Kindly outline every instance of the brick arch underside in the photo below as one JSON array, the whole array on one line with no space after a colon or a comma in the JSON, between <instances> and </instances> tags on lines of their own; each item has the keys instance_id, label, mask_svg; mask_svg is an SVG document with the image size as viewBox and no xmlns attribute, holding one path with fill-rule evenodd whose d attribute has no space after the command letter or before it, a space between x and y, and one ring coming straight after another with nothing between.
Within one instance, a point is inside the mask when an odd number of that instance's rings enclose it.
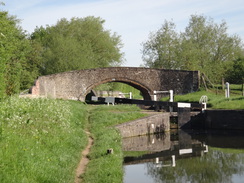
<instances>
[{"instance_id":1,"label":"brick arch underside","mask_svg":"<svg viewBox=\"0 0 244 183\"><path fill-rule=\"evenodd\" d=\"M142 84L136 81L127 79L128 78L112 78L114 79L110 79L102 80L89 86L85 92L83 97L87 97L85 96L93 89L98 86L102 84L113 82L118 82L127 84L139 90L141 93L145 101L146 100L152 100L151 94L152 92L149 88Z\"/></svg>"}]
</instances>

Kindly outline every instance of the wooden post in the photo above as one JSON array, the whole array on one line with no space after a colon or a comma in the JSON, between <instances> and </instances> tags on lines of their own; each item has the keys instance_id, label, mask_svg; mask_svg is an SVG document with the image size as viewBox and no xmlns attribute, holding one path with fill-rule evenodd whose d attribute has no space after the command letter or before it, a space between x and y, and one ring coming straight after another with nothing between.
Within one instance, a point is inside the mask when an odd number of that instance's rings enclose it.
<instances>
[{"instance_id":1,"label":"wooden post","mask_svg":"<svg viewBox=\"0 0 244 183\"><path fill-rule=\"evenodd\" d=\"M111 148L107 150L107 154L113 154L113 149Z\"/></svg>"}]
</instances>

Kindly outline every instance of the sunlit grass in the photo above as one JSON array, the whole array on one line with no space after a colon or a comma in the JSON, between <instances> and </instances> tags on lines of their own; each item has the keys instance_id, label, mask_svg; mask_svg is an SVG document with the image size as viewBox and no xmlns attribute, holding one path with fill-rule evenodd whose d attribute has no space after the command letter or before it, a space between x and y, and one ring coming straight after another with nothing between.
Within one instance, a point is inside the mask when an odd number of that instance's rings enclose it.
<instances>
[{"instance_id":1,"label":"sunlit grass","mask_svg":"<svg viewBox=\"0 0 244 183\"><path fill-rule=\"evenodd\" d=\"M122 182L123 178L123 158L121 137L118 131L114 129L114 125L118 124L139 118L144 116L145 114L140 113L136 106L122 105L117 106L101 106L96 108L91 111L89 121L90 126L90 130L92 134L94 139L94 143L89 156L91 160L89 164L86 172L84 176L84 182L90 183L113 182L117 183ZM112 148L114 152L113 154L107 154L107 150Z\"/></svg>"},{"instance_id":2,"label":"sunlit grass","mask_svg":"<svg viewBox=\"0 0 244 183\"><path fill-rule=\"evenodd\" d=\"M0 142L0 183L38 183L42 182L53 183L65 183L74 182L75 176L75 170L81 158L81 152L87 144L87 137L83 129L89 128L94 139L94 144L89 155L90 161L86 174L84 176L84 182L122 182L123 176L123 170L122 166L123 158L120 134L113 127L114 125L138 118L144 116L136 106L125 105L111 106L88 106L76 101L69 101L46 99L31 99L25 98L11 97L1 101L0 110L1 131ZM115 154L107 155L107 148L113 148Z\"/></svg>"},{"instance_id":3,"label":"sunlit grass","mask_svg":"<svg viewBox=\"0 0 244 183\"><path fill-rule=\"evenodd\" d=\"M12 97L1 102L0 111L1 128L2 130L0 144L0 170L1 168L0 179L0 183L21 183L50 182L54 183L67 182L74 182L75 173L74 171L80 158L81 150L85 147L87 139L83 129L86 124L86 111L82 104L77 104L66 101L46 99L28 99Z\"/></svg>"},{"instance_id":4,"label":"sunlit grass","mask_svg":"<svg viewBox=\"0 0 244 183\"><path fill-rule=\"evenodd\" d=\"M243 154L244 153L244 149L238 149L228 148L224 148L210 147L212 150L219 151L226 153L233 154Z\"/></svg>"},{"instance_id":5,"label":"sunlit grass","mask_svg":"<svg viewBox=\"0 0 244 183\"><path fill-rule=\"evenodd\" d=\"M231 93L230 96L230 98L225 98L225 96L224 91L209 90L209 91L202 90L200 91L191 93L184 95L175 95L174 97L174 101L179 102L199 102L201 96L206 95L208 99L208 100L207 104L208 108L219 109L244 109L244 97L239 94L235 94ZM170 98L166 97L161 100L167 101ZM235 88L237 87L236 85Z\"/></svg>"}]
</instances>

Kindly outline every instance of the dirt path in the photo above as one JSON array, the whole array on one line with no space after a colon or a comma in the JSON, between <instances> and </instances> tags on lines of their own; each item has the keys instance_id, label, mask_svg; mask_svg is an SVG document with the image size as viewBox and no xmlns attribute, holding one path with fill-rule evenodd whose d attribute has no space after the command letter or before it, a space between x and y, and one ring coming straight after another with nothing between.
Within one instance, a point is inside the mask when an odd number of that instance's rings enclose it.
<instances>
[{"instance_id":1,"label":"dirt path","mask_svg":"<svg viewBox=\"0 0 244 183\"><path fill-rule=\"evenodd\" d=\"M88 136L88 145L86 147L82 152L82 157L76 170L76 172L75 183L81 183L82 181L82 175L85 171L85 169L88 163L89 163L89 159L87 157L88 153L89 154L91 146L92 146L93 142L93 140L89 132L87 130L86 133Z\"/></svg>"}]
</instances>

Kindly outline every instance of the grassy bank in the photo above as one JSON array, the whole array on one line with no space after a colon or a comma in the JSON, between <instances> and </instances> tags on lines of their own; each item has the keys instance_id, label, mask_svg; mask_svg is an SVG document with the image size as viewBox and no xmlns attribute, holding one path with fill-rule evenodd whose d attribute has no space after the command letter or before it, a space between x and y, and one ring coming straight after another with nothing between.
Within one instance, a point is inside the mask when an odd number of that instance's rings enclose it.
<instances>
[{"instance_id":1,"label":"grassy bank","mask_svg":"<svg viewBox=\"0 0 244 183\"><path fill-rule=\"evenodd\" d=\"M33 183L38 182L63 183L74 182L75 173L74 171L80 159L81 151L86 145L87 138L83 130L86 125L86 108L83 104L66 101L43 99L27 99L12 97L1 102L0 109L1 132L0 147L0 170L1 168L0 179L0 183Z\"/></svg>"},{"instance_id":2,"label":"grassy bank","mask_svg":"<svg viewBox=\"0 0 244 183\"><path fill-rule=\"evenodd\" d=\"M13 97L4 100L0 102L0 120L1 124L0 129L0 183L41 183L45 182L56 183L73 183L75 178L75 170L81 158L81 152L87 144L87 137L84 131L85 127L89 129L94 139L94 143L89 156L91 160L84 176L84 182L98 183L105 182L122 182L123 174L122 164L123 158L121 147L121 138L119 134L113 127L114 125L138 118L143 116L136 106L88 106L79 102L47 99L28 99ZM115 154L107 155L107 148L113 148Z\"/></svg>"},{"instance_id":3,"label":"grassy bank","mask_svg":"<svg viewBox=\"0 0 244 183\"><path fill-rule=\"evenodd\" d=\"M90 128L90 132L92 133L94 140L94 144L89 155L91 160L88 165L86 172L83 178L84 182L89 183L104 183L111 182L118 183L122 182L123 178L123 169L122 165L123 161L122 147L120 134L113 127L114 125L139 118L140 117L145 116L145 114L140 113L138 108L135 106L119 105L121 106L102 106L95 108L91 111L89 120ZM107 154L107 150L112 148L114 152L113 154Z\"/></svg>"},{"instance_id":4,"label":"grassy bank","mask_svg":"<svg viewBox=\"0 0 244 183\"><path fill-rule=\"evenodd\" d=\"M232 93L231 94L229 99L225 98L225 95L223 91L221 90L220 89L217 93L216 90L211 90L207 91L200 91L183 95L178 95L174 96L174 101L187 102L199 102L201 96L206 95L208 98L207 108L218 109L244 109L244 97L242 96L241 96L240 92ZM161 99L165 101L168 100L168 97Z\"/></svg>"}]
</instances>

